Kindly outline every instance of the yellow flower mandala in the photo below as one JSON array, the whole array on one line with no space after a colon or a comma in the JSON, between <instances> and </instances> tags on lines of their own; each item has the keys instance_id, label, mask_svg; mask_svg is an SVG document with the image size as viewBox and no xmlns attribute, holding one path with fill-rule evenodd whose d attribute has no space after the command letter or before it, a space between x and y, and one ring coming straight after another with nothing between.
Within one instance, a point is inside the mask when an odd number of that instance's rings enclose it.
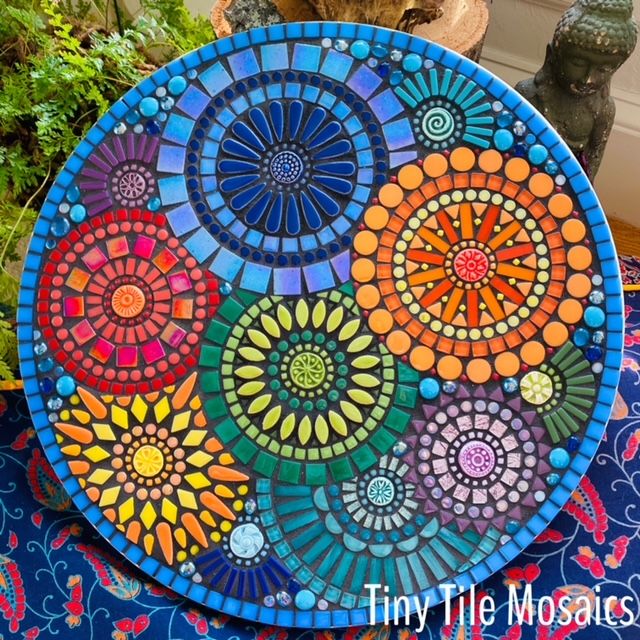
<instances>
[{"instance_id":1,"label":"yellow flower mandala","mask_svg":"<svg viewBox=\"0 0 640 640\"><path fill-rule=\"evenodd\" d=\"M178 387L170 387L160 392L130 397L98 396L83 388L78 388L78 395L73 398L76 408L61 413L61 421L55 424L58 442L71 470L89 498L101 508L105 517L133 543L142 543L148 555L161 553L169 564L184 559L187 549L193 554L222 537L219 531L227 532L244 504L240 497L246 494L248 476L234 469L235 460L208 431L200 400L194 390L198 374L194 373Z\"/></svg>"}]
</instances>

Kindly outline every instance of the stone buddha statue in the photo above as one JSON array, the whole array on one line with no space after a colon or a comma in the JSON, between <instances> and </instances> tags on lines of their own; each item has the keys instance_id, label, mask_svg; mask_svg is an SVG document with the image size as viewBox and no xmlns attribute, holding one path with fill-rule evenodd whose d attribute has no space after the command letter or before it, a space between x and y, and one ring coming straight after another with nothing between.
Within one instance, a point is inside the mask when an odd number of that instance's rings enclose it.
<instances>
[{"instance_id":1,"label":"stone buddha statue","mask_svg":"<svg viewBox=\"0 0 640 640\"><path fill-rule=\"evenodd\" d=\"M556 28L552 42L548 46L544 65L534 77L518 83L516 89L536 107L554 126L572 150L592 180L598 171L615 117L615 103L609 92L613 74L631 55L637 43L637 26L632 16L633 0L578 0L564 14Z\"/></svg>"}]
</instances>

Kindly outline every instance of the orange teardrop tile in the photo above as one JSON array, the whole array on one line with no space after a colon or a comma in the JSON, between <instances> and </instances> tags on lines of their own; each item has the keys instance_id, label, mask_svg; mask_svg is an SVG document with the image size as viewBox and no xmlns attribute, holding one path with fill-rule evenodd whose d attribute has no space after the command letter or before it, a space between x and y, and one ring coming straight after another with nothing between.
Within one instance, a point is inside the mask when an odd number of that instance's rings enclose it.
<instances>
[{"instance_id":1,"label":"orange teardrop tile","mask_svg":"<svg viewBox=\"0 0 640 640\"><path fill-rule=\"evenodd\" d=\"M199 542L203 547L208 548L208 540L197 518L193 513L187 512L182 515L181 518L182 523L193 538Z\"/></svg>"},{"instance_id":2,"label":"orange teardrop tile","mask_svg":"<svg viewBox=\"0 0 640 640\"><path fill-rule=\"evenodd\" d=\"M77 392L87 408L95 418L102 420L106 418L108 413L107 408L98 398L87 390L81 387L77 387Z\"/></svg>"},{"instance_id":3,"label":"orange teardrop tile","mask_svg":"<svg viewBox=\"0 0 640 640\"><path fill-rule=\"evenodd\" d=\"M246 474L224 466L218 465L213 465L209 467L207 472L210 478L223 481L236 482L240 482L248 480L249 478Z\"/></svg>"},{"instance_id":4,"label":"orange teardrop tile","mask_svg":"<svg viewBox=\"0 0 640 640\"><path fill-rule=\"evenodd\" d=\"M140 536L141 530L141 526L140 522L136 521L131 521L128 526L125 535L127 539L137 544Z\"/></svg>"},{"instance_id":5,"label":"orange teardrop tile","mask_svg":"<svg viewBox=\"0 0 640 640\"><path fill-rule=\"evenodd\" d=\"M185 406L192 394L197 378L197 373L193 372L178 388L174 394L172 400L172 405L175 410L180 410Z\"/></svg>"},{"instance_id":6,"label":"orange teardrop tile","mask_svg":"<svg viewBox=\"0 0 640 640\"><path fill-rule=\"evenodd\" d=\"M64 423L56 423L55 426L59 431L77 442L84 444L90 444L93 440L93 433L89 430L76 425Z\"/></svg>"},{"instance_id":7,"label":"orange teardrop tile","mask_svg":"<svg viewBox=\"0 0 640 640\"><path fill-rule=\"evenodd\" d=\"M235 515L220 498L219 498L211 492L206 491L201 494L200 499L203 505L212 511L227 519L232 520L236 519Z\"/></svg>"},{"instance_id":8,"label":"orange teardrop tile","mask_svg":"<svg viewBox=\"0 0 640 640\"><path fill-rule=\"evenodd\" d=\"M72 460L68 461L68 465L73 475L84 475L89 473L91 467L89 462L82 460Z\"/></svg>"},{"instance_id":9,"label":"orange teardrop tile","mask_svg":"<svg viewBox=\"0 0 640 640\"><path fill-rule=\"evenodd\" d=\"M173 561L174 549L172 533L169 524L165 522L160 522L156 528L156 535L162 551L167 563L171 565Z\"/></svg>"}]
</instances>

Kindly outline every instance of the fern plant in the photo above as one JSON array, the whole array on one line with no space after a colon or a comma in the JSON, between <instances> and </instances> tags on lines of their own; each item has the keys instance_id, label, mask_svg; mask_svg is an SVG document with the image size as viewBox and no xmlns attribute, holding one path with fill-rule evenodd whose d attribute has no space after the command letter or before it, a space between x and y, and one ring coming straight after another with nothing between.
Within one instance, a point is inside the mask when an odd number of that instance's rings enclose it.
<instances>
[{"instance_id":1,"label":"fern plant","mask_svg":"<svg viewBox=\"0 0 640 640\"><path fill-rule=\"evenodd\" d=\"M162 64L213 39L213 30L206 19L191 16L181 0L143 0L140 15L127 21L115 0L13 0L0 3L0 304L9 309L0 322L0 379L11 379L17 363L15 334L8 319L17 303L19 264L39 209L56 174L72 151L95 121L125 92Z\"/></svg>"}]
</instances>

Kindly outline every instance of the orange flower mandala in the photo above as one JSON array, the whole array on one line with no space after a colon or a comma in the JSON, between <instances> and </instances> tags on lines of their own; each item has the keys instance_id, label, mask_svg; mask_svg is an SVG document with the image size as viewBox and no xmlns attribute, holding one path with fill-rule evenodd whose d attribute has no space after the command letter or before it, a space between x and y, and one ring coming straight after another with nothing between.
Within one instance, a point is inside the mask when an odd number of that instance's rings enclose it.
<instances>
[{"instance_id":1,"label":"orange flower mandala","mask_svg":"<svg viewBox=\"0 0 640 640\"><path fill-rule=\"evenodd\" d=\"M365 212L364 227L354 239L355 258L351 275L359 286L356 299L367 314L370 329L383 336L391 353L408 356L413 367L423 371L435 366L442 379L455 379L465 374L474 383L484 383L495 373L502 376L514 376L524 364L537 365L544 359L545 347L561 346L569 336L569 326L581 320L584 274L576 274L567 280L567 264L576 270L586 269L592 261L581 252L566 251L565 245L580 242L586 233L583 223L571 216L574 206L571 196L556 192L554 180L544 173L532 173L528 161L516 157L505 162L497 151L489 150L477 157L472 150L464 147L454 150L449 157L439 154L428 155L423 164L404 166L395 181L380 188L378 202Z\"/></svg>"}]
</instances>

